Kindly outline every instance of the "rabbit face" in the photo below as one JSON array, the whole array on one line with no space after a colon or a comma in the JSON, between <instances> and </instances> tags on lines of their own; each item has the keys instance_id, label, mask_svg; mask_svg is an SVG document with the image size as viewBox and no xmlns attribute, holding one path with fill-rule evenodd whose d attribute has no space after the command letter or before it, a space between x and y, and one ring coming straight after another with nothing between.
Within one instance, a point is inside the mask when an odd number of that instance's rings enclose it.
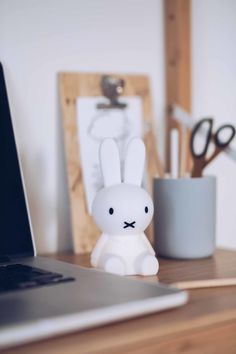
<instances>
[{"instance_id":1,"label":"rabbit face","mask_svg":"<svg viewBox=\"0 0 236 354\"><path fill-rule=\"evenodd\" d=\"M105 233L112 235L128 235L141 233L147 228L152 218L154 209L152 199L145 190L137 186L130 184L121 183L114 186L102 189L97 195L93 203L92 212L93 217L98 227Z\"/></svg>"},{"instance_id":2,"label":"rabbit face","mask_svg":"<svg viewBox=\"0 0 236 354\"><path fill-rule=\"evenodd\" d=\"M105 139L100 147L100 163L104 184L104 189L100 190L94 200L92 207L92 215L98 227L105 233L110 235L137 234L144 231L151 221L153 214L153 203L151 198L145 190L141 188L142 179L145 162L145 146L141 139L131 139L128 145L124 165L124 169L123 178L121 178L121 170L118 146L113 139Z\"/></svg>"}]
</instances>

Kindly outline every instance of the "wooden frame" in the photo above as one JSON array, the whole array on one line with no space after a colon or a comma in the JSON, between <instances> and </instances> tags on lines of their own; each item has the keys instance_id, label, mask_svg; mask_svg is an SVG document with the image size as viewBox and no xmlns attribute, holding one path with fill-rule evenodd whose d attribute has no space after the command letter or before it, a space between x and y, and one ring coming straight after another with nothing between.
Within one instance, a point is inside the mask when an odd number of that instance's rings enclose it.
<instances>
[{"instance_id":1,"label":"wooden frame","mask_svg":"<svg viewBox=\"0 0 236 354\"><path fill-rule=\"evenodd\" d=\"M67 170L71 212L71 217L74 246L74 251L77 253L90 252L100 233L86 209L85 194L83 182L83 173L81 169L80 151L80 147L77 140L76 103L77 97L88 96L101 96L100 82L102 74L64 73L59 73L59 83L63 120ZM139 75L120 75L112 74L112 76L122 77L125 81L125 85L124 96L141 96L145 130L144 139L147 151L147 164L149 179L149 189L151 192L151 187L152 178L162 171L162 166L159 160L156 148L156 139L154 133L155 129L153 119L152 106L149 80L147 76ZM152 225L148 231L149 238L152 242Z\"/></svg>"},{"instance_id":2,"label":"wooden frame","mask_svg":"<svg viewBox=\"0 0 236 354\"><path fill-rule=\"evenodd\" d=\"M180 154L180 175L182 176L190 170L191 161L189 149L189 131L183 130L177 122L173 120L169 109L173 103L176 103L183 107L186 111L190 112L191 108L191 48L190 44L191 32L190 20L191 12L191 0L164 0L165 32L166 80L166 101L167 105L166 118L166 168L168 172L170 169L170 130L177 127L179 129L180 137L180 146L179 150Z\"/></svg>"}]
</instances>

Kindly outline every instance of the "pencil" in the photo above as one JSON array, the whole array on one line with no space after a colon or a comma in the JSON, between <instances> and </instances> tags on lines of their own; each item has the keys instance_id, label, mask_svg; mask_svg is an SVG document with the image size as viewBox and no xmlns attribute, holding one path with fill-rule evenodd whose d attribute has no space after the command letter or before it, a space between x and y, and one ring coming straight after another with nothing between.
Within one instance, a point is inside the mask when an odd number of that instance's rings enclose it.
<instances>
[{"instance_id":1,"label":"pencil","mask_svg":"<svg viewBox=\"0 0 236 354\"><path fill-rule=\"evenodd\" d=\"M195 289L206 288L221 287L232 286L236 286L236 278L223 278L219 279L211 279L203 280L185 281L171 284L179 289Z\"/></svg>"}]
</instances>

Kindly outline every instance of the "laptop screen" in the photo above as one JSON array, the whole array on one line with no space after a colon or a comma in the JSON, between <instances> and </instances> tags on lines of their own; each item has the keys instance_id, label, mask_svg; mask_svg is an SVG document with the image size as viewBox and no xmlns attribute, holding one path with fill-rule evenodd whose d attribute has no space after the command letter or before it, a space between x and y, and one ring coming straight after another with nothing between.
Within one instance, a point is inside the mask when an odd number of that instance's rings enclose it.
<instances>
[{"instance_id":1,"label":"laptop screen","mask_svg":"<svg viewBox=\"0 0 236 354\"><path fill-rule=\"evenodd\" d=\"M23 256L33 256L33 247L29 222L26 204L19 165L16 148L8 101L2 66L0 62L0 260L6 256L18 257Z\"/></svg>"}]
</instances>

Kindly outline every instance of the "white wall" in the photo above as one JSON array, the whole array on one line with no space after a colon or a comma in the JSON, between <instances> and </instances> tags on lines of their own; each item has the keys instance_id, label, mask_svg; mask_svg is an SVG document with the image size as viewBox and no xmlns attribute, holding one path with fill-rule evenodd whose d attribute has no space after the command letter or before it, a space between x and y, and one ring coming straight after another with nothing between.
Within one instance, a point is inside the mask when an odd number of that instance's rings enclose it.
<instances>
[{"instance_id":1,"label":"white wall","mask_svg":"<svg viewBox=\"0 0 236 354\"><path fill-rule=\"evenodd\" d=\"M208 116L212 116L216 118L215 126L227 122L231 122L236 125L236 0L192 0L192 35L193 39L192 46L193 82L193 103L192 101L193 114L195 117ZM217 241L219 245L236 248L236 164L222 154L208 169L206 173L216 174L218 178L218 228Z\"/></svg>"},{"instance_id":2,"label":"white wall","mask_svg":"<svg viewBox=\"0 0 236 354\"><path fill-rule=\"evenodd\" d=\"M4 63L11 107L24 170L38 252L52 251L71 248L71 236L69 222L68 198L66 188L60 120L60 114L56 75L57 71L112 71L132 73L147 73L151 76L154 99L154 111L161 124L164 108L164 73L162 0L49 0L45 1L29 0L0 0L0 60ZM162 130L159 126L159 136Z\"/></svg>"},{"instance_id":3,"label":"white wall","mask_svg":"<svg viewBox=\"0 0 236 354\"><path fill-rule=\"evenodd\" d=\"M71 238L62 141L61 137L60 114L56 75L57 71L116 71L132 73L147 73L151 76L154 101L154 111L158 121L158 135L162 139L164 99L163 5L161 0L49 0L45 1L29 0L0 0L0 59L4 64L13 117L25 174L37 246L39 252L71 248ZM236 123L236 37L236 2L232 0L192 0L192 25L193 43L192 47L193 67L193 112L196 117L214 115L218 124L227 120ZM236 248L235 202L236 198L235 182L236 178L236 166L223 155L209 168L209 172L217 174L219 181L218 216L218 244Z\"/></svg>"}]
</instances>

